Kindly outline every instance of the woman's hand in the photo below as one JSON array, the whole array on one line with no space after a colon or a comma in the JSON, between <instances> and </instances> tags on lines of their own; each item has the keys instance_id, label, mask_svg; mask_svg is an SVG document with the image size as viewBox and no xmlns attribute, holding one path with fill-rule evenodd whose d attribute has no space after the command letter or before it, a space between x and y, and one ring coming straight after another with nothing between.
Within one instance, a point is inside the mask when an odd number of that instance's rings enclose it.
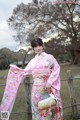
<instances>
[{"instance_id":1,"label":"woman's hand","mask_svg":"<svg viewBox=\"0 0 80 120\"><path fill-rule=\"evenodd\" d=\"M45 90L49 92L50 94L51 86L49 83L46 83L45 88Z\"/></svg>"}]
</instances>

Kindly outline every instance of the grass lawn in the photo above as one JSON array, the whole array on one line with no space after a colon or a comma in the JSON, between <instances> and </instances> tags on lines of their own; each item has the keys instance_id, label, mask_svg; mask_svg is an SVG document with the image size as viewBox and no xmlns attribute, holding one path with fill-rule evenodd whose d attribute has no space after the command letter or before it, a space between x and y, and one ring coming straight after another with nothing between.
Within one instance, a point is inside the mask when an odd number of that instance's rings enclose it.
<instances>
[{"instance_id":1,"label":"grass lawn","mask_svg":"<svg viewBox=\"0 0 80 120\"><path fill-rule=\"evenodd\" d=\"M65 78L67 78L67 70L72 70L72 74L73 76L80 75L80 66L69 65L67 64L65 65L61 65L61 74L60 72L61 78L61 95L62 99L63 107L70 105L70 100L68 88L67 81L64 81ZM24 85L23 82L19 88L17 96L12 112L19 112L19 111L21 112L26 110L26 106L25 93ZM75 97L78 104L79 102L80 104L80 80L74 80L74 87L76 95ZM26 119L27 117L27 113L21 113L23 114L19 113L21 114L11 114L10 120L28 120ZM72 120L71 115L71 108L66 108L68 109L64 109L64 120ZM5 87L6 86L0 86L0 102L1 102ZM8 72L8 70L3 70L5 71L0 71L0 77L2 76L6 76ZM0 78L0 84L5 84L6 82L5 78L3 79ZM80 106L78 106L79 113L80 115Z\"/></svg>"}]
</instances>

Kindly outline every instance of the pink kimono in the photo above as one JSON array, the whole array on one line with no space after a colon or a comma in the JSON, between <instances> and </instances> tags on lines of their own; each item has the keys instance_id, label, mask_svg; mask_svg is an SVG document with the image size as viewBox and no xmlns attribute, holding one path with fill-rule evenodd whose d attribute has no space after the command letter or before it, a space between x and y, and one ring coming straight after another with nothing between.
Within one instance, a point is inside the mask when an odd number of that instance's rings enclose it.
<instances>
[{"instance_id":1,"label":"pink kimono","mask_svg":"<svg viewBox=\"0 0 80 120\"><path fill-rule=\"evenodd\" d=\"M27 74L32 74L33 78L33 84L31 96L32 114L32 120L62 120L62 104L60 94L60 67L59 65L53 56L45 53L44 51L43 53L38 56L37 54L29 63L26 67L25 69L21 69L14 65L10 65L10 69L8 73L6 84L5 90L2 101L0 107L0 112L2 111L6 111L9 113L9 117L11 112L16 98L17 92L21 82ZM50 84L51 84L51 93L56 96L58 100L58 104L52 112L52 108L48 108L45 110L40 110L38 107L38 102L48 97L49 97L49 93L45 90L45 86L47 82Z\"/></svg>"},{"instance_id":2,"label":"pink kimono","mask_svg":"<svg viewBox=\"0 0 80 120\"><path fill-rule=\"evenodd\" d=\"M63 113L62 112L62 104L60 94L60 67L56 60L52 55L48 54L47 54L44 52L39 55L36 55L29 63L25 69L26 73L26 75L28 74L32 74L33 78L33 84L31 97L32 113L32 120L62 120ZM52 108L48 108L45 110L40 110L38 107L38 102L44 99L49 97L49 93L45 90L45 86L47 82L51 85L51 93L56 96L58 100L58 104L55 108L53 112L52 113Z\"/></svg>"}]
</instances>

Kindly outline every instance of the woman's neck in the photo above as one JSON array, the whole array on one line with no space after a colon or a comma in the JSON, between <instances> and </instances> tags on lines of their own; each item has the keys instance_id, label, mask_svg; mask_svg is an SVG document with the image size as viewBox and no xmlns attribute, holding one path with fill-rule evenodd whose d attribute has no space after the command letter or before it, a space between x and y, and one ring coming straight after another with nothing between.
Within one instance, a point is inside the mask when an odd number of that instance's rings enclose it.
<instances>
[{"instance_id":1,"label":"woman's neck","mask_svg":"<svg viewBox=\"0 0 80 120\"><path fill-rule=\"evenodd\" d=\"M44 52L40 52L42 53L36 54L39 56Z\"/></svg>"}]
</instances>

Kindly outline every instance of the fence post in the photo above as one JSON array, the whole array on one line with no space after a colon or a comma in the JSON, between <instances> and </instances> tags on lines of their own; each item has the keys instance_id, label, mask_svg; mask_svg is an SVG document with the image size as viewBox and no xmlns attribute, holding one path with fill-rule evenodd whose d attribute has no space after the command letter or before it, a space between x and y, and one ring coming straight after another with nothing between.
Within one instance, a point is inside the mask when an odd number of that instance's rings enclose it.
<instances>
[{"instance_id":1,"label":"fence post","mask_svg":"<svg viewBox=\"0 0 80 120\"><path fill-rule=\"evenodd\" d=\"M25 93L26 104L27 112L27 120L32 120L32 116L31 107L31 78L29 76L24 79Z\"/></svg>"},{"instance_id":2,"label":"fence post","mask_svg":"<svg viewBox=\"0 0 80 120\"><path fill-rule=\"evenodd\" d=\"M71 102L72 112L73 118L77 118L78 116L78 111L76 103L76 99L75 92L73 85L73 80L72 71L71 70L67 70L68 77L67 82L68 80L68 86L70 97Z\"/></svg>"}]
</instances>

